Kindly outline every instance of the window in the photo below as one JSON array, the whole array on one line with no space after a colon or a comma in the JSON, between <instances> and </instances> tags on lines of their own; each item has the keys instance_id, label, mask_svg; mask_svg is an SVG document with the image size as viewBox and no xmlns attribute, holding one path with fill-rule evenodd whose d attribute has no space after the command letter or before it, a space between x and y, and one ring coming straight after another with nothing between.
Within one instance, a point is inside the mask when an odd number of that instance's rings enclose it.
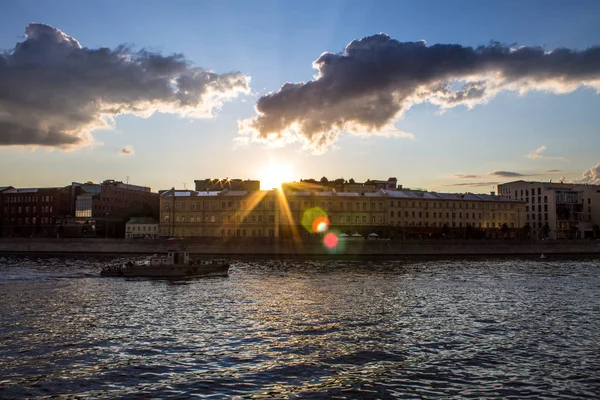
<instances>
[{"instance_id":1,"label":"window","mask_svg":"<svg viewBox=\"0 0 600 400\"><path fill-rule=\"evenodd\" d=\"M362 216L362 222L364 223L368 222L366 220L366 216Z\"/></svg>"}]
</instances>

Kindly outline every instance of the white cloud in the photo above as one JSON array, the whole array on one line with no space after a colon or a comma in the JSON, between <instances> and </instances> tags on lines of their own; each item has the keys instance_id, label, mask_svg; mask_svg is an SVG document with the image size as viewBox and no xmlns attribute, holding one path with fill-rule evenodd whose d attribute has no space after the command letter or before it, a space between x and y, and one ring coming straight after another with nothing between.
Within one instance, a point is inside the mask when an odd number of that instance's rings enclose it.
<instances>
[{"instance_id":1,"label":"white cloud","mask_svg":"<svg viewBox=\"0 0 600 400\"><path fill-rule=\"evenodd\" d=\"M596 184L600 184L600 163L597 164L584 172L583 171L582 177L579 179L574 180L574 183L583 183Z\"/></svg>"},{"instance_id":2,"label":"white cloud","mask_svg":"<svg viewBox=\"0 0 600 400\"><path fill-rule=\"evenodd\" d=\"M564 160L564 158L563 157L555 156L548 156L544 154L543 153L547 150L547 146L543 145L539 147L534 151L526 155L527 158L536 159L560 160Z\"/></svg>"}]
</instances>

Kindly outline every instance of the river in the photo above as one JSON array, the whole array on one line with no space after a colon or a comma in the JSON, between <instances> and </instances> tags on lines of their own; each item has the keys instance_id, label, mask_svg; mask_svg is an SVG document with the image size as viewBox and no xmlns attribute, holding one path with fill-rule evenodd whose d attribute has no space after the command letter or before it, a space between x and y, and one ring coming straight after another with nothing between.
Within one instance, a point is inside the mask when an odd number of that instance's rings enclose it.
<instances>
[{"instance_id":1,"label":"river","mask_svg":"<svg viewBox=\"0 0 600 400\"><path fill-rule=\"evenodd\" d=\"M98 277L102 261L94 259L48 259L0 257L0 398L42 398L54 396L74 398L287 398L295 399L348 398L546 398L567 399L596 398L600 390L600 260L516 260L499 259L384 262L312 261L275 261L233 262L229 277L174 281Z\"/></svg>"}]
</instances>

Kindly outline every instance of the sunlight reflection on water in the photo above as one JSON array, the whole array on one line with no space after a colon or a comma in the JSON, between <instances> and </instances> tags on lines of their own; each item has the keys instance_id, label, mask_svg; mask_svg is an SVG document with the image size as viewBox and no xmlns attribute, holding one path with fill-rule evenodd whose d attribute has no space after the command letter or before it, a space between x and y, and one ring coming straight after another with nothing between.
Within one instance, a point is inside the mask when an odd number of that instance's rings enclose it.
<instances>
[{"instance_id":1,"label":"sunlight reflection on water","mask_svg":"<svg viewBox=\"0 0 600 400\"><path fill-rule=\"evenodd\" d=\"M597 334L600 323L600 271L598 261L564 262L498 261L443 261L412 263L389 263L264 261L233 264L229 277L172 282L98 277L99 265L94 261L77 262L0 260L0 299L2 310L0 361L0 398L61 395L118 398L198 396L208 398L252 397L257 398L368 398L505 397L593 398L600 390L600 361Z\"/></svg>"}]
</instances>

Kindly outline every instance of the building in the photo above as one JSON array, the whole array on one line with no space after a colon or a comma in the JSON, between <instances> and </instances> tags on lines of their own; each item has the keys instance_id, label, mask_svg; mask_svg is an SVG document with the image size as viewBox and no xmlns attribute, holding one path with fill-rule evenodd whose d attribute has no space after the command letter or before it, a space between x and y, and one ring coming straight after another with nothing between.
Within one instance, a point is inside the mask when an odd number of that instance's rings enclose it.
<instances>
[{"instance_id":1,"label":"building","mask_svg":"<svg viewBox=\"0 0 600 400\"><path fill-rule=\"evenodd\" d=\"M381 189L395 190L399 188L402 189L402 185L398 186L397 183L397 178L391 177L387 180L368 180L364 183L356 182L352 179L348 181L341 178L333 180L328 180L324 177L319 181L312 179L306 179L299 182L286 182L281 185L282 190L286 192L304 192L308 191L312 192L325 191L346 192L376 192Z\"/></svg>"},{"instance_id":2,"label":"building","mask_svg":"<svg viewBox=\"0 0 600 400\"><path fill-rule=\"evenodd\" d=\"M126 230L125 237L129 239L157 239L159 236L159 223L155 219L148 217L132 217L126 224Z\"/></svg>"},{"instance_id":3,"label":"building","mask_svg":"<svg viewBox=\"0 0 600 400\"><path fill-rule=\"evenodd\" d=\"M499 194L508 198L525 202L525 216L524 223L530 227L531 235L536 238L569 239L591 237L595 236L595 229L600 223L600 185L542 182L531 182L521 180L498 185Z\"/></svg>"},{"instance_id":4,"label":"building","mask_svg":"<svg viewBox=\"0 0 600 400\"><path fill-rule=\"evenodd\" d=\"M162 193L160 203L160 235L167 237L235 236L278 237L307 237L322 233L310 225L315 219L324 218L330 231L366 236L373 233L381 236L416 237L504 237L520 235L525 213L525 203L490 194L453 194L397 189L382 189L350 192L331 190L301 191L302 187L285 186L289 190L250 191L230 190L212 191L170 190Z\"/></svg>"},{"instance_id":5,"label":"building","mask_svg":"<svg viewBox=\"0 0 600 400\"><path fill-rule=\"evenodd\" d=\"M0 236L5 237L54 237L61 236L62 232L60 220L66 216L72 215L73 211L71 187L25 188L16 188L12 187L3 187L0 191Z\"/></svg>"},{"instance_id":6,"label":"building","mask_svg":"<svg viewBox=\"0 0 600 400\"><path fill-rule=\"evenodd\" d=\"M391 226L401 227L402 232L428 234L465 238L472 237L492 237L505 236L509 233L514 237L522 226L521 220L525 213L525 205L521 202L492 194L454 193L443 193L408 190L398 190L396 191L386 191L389 202L388 207Z\"/></svg>"},{"instance_id":7,"label":"building","mask_svg":"<svg viewBox=\"0 0 600 400\"><path fill-rule=\"evenodd\" d=\"M105 237L125 237L125 225L129 218L144 216L158 218L160 201L158 193L151 192L150 187L138 186L112 180L107 180L97 184L91 182L83 183L72 183L74 198L75 216L64 223L70 226L76 225L81 227L82 233L89 235L92 231L94 236Z\"/></svg>"},{"instance_id":8,"label":"building","mask_svg":"<svg viewBox=\"0 0 600 400\"><path fill-rule=\"evenodd\" d=\"M255 191L260 190L260 181L254 180L244 180L236 178L234 179L224 178L226 179L212 179L208 178L208 179L199 180L195 180L195 191L210 191L233 190L240 190Z\"/></svg>"},{"instance_id":9,"label":"building","mask_svg":"<svg viewBox=\"0 0 600 400\"><path fill-rule=\"evenodd\" d=\"M179 190L172 189L161 193L160 200L160 235L166 237L233 236L253 236L258 237L269 236L273 237L278 236L278 226L275 219L279 214L275 191L241 191L237 190L205 191Z\"/></svg>"}]
</instances>

